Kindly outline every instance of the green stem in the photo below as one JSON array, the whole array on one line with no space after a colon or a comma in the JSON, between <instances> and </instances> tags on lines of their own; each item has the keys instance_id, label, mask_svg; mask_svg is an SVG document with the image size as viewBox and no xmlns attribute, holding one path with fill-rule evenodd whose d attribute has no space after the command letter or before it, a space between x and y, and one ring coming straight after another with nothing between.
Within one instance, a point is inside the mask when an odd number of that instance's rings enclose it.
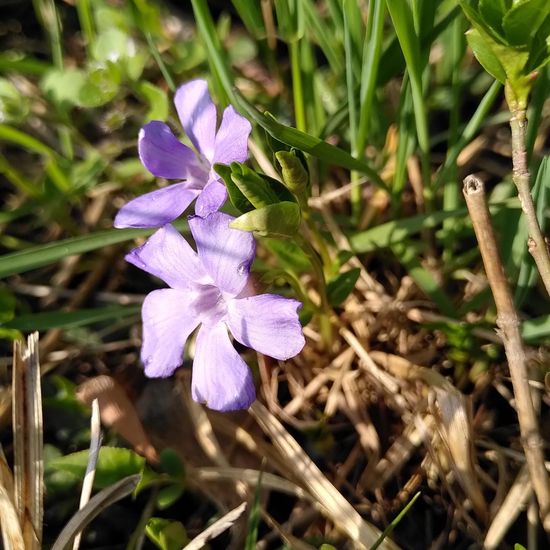
<instances>
[{"instance_id":1,"label":"green stem","mask_svg":"<svg viewBox=\"0 0 550 550\"><path fill-rule=\"evenodd\" d=\"M53 64L60 71L64 70L64 62L61 37L61 32L59 19L54 0L35 0L34 4L38 17L47 33L50 42ZM61 149L65 157L72 161L74 155L74 150L69 128L65 126L61 126L58 131Z\"/></svg>"},{"instance_id":2,"label":"green stem","mask_svg":"<svg viewBox=\"0 0 550 550\"><path fill-rule=\"evenodd\" d=\"M530 190L530 175L527 165L527 154L525 145L527 120L526 115L526 110L522 108L515 109L512 107L510 123L512 135L512 146L513 180L518 192L522 209L525 214L529 236L528 248L535 261L548 295L550 296L550 257L545 239L540 229L532 196Z\"/></svg>"},{"instance_id":3,"label":"green stem","mask_svg":"<svg viewBox=\"0 0 550 550\"><path fill-rule=\"evenodd\" d=\"M332 326L330 320L331 308L328 299L326 282L322 264L316 251L306 239L297 235L297 242L302 249L309 257L319 286L318 289L321 301L320 305L319 318L321 336L326 348L330 348L332 341Z\"/></svg>"}]
</instances>

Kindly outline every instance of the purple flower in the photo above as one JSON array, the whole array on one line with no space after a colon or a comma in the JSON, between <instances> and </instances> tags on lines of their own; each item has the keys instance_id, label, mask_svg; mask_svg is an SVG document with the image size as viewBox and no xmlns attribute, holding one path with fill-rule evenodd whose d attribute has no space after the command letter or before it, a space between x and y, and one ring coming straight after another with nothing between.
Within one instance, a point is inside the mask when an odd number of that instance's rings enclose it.
<instances>
[{"instance_id":1,"label":"purple flower","mask_svg":"<svg viewBox=\"0 0 550 550\"><path fill-rule=\"evenodd\" d=\"M138 145L141 162L155 176L169 179L184 180L138 197L122 207L115 218L114 226L118 228L135 227L159 227L168 223L180 216L193 200L197 198L195 209L197 215L204 216L219 209L227 199L227 190L212 167L216 163L229 164L234 161L243 162L247 159L247 142L251 129L251 124L230 106L224 110L220 126L216 133L217 117L216 108L209 95L206 80L194 80L177 89L174 100L178 115L185 132L195 147L197 153L179 141L167 125L159 121L151 121L140 130Z\"/></svg>"},{"instance_id":2,"label":"purple flower","mask_svg":"<svg viewBox=\"0 0 550 550\"><path fill-rule=\"evenodd\" d=\"M194 400L205 403L212 409L226 411L246 408L255 400L255 390L250 370L231 344L228 329L238 342L276 359L285 360L298 354L305 343L297 313L301 302L270 294L252 295L249 269L255 255L255 242L251 233L229 228L229 223L235 218L220 212L215 212L203 218L195 216L189 218L189 225L197 246L197 253L171 225L161 228L142 246L131 251L126 257L127 261L165 281L170 288L152 291L145 299L142 310L143 328L143 343L141 353L146 375L153 377L168 377L181 363L186 340L199 324L193 365L192 394Z\"/></svg>"}]
</instances>

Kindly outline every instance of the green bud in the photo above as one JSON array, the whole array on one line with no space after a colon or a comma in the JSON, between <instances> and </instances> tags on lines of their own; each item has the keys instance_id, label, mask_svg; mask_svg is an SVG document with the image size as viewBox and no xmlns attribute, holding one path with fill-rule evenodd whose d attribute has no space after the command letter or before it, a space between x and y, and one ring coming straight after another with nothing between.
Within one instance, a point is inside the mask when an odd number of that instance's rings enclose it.
<instances>
[{"instance_id":1,"label":"green bud","mask_svg":"<svg viewBox=\"0 0 550 550\"><path fill-rule=\"evenodd\" d=\"M309 176L300 159L299 159L294 151L280 151L275 153L276 158L281 166L283 183L293 193L298 196L304 196L307 192Z\"/></svg>"},{"instance_id":2,"label":"green bud","mask_svg":"<svg viewBox=\"0 0 550 550\"><path fill-rule=\"evenodd\" d=\"M293 202L284 201L274 204L245 213L233 221L230 225L231 228L238 229L245 231L250 231L261 236L272 237L292 237L297 233L301 219L299 206Z\"/></svg>"}]
</instances>

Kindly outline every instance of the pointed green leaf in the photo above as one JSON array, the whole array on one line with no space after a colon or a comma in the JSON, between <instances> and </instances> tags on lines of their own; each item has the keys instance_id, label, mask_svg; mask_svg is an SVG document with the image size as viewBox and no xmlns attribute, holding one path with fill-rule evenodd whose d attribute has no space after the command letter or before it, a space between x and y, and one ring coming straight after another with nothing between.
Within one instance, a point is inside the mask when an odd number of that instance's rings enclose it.
<instances>
[{"instance_id":1,"label":"pointed green leaf","mask_svg":"<svg viewBox=\"0 0 550 550\"><path fill-rule=\"evenodd\" d=\"M489 26L498 34L502 36L502 21L505 14L508 10L505 0L479 0L478 10L483 21Z\"/></svg>"},{"instance_id":2,"label":"pointed green leaf","mask_svg":"<svg viewBox=\"0 0 550 550\"><path fill-rule=\"evenodd\" d=\"M111 447L102 447L99 452L94 481L94 487L99 488L105 488L115 483L125 477L134 474L140 474L145 466L145 458L139 455L130 449ZM48 467L57 470L65 471L70 473L79 479L83 479L85 474L89 454L89 450L85 450L56 458L49 462Z\"/></svg>"},{"instance_id":3,"label":"pointed green leaf","mask_svg":"<svg viewBox=\"0 0 550 550\"><path fill-rule=\"evenodd\" d=\"M481 33L477 29L473 28L466 32L467 40L475 56L484 69L497 80L502 83L504 83L506 79L506 73L498 58L491 47L491 42Z\"/></svg>"},{"instance_id":4,"label":"pointed green leaf","mask_svg":"<svg viewBox=\"0 0 550 550\"><path fill-rule=\"evenodd\" d=\"M235 162L231 164L231 178L233 182L250 203L256 208L262 208L280 201L274 191L269 187L264 179L253 170L242 164Z\"/></svg>"},{"instance_id":5,"label":"pointed green leaf","mask_svg":"<svg viewBox=\"0 0 550 550\"><path fill-rule=\"evenodd\" d=\"M504 17L503 22L503 28L505 36L509 43L516 46L529 44L546 17L550 14L550 2L547 0L520 0L514 4Z\"/></svg>"},{"instance_id":6,"label":"pointed green leaf","mask_svg":"<svg viewBox=\"0 0 550 550\"><path fill-rule=\"evenodd\" d=\"M327 294L330 305L337 306L341 304L353 290L360 274L360 268L354 268L352 269L340 274L334 279L327 284Z\"/></svg>"},{"instance_id":7,"label":"pointed green leaf","mask_svg":"<svg viewBox=\"0 0 550 550\"><path fill-rule=\"evenodd\" d=\"M301 218L299 206L296 203L285 201L248 212L239 217L230 224L230 227L246 231L252 231L261 236L278 237L290 237L295 235L299 227Z\"/></svg>"},{"instance_id":8,"label":"pointed green leaf","mask_svg":"<svg viewBox=\"0 0 550 550\"><path fill-rule=\"evenodd\" d=\"M145 528L145 532L148 538L161 550L179 550L185 547L189 541L186 531L183 525L177 521L173 521L163 518L150 517Z\"/></svg>"}]
</instances>

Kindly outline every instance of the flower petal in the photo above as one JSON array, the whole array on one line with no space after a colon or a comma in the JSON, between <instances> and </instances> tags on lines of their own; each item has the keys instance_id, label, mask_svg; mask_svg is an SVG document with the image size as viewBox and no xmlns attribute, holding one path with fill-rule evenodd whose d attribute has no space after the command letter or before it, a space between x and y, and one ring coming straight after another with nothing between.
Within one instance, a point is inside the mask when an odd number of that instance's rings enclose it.
<instances>
[{"instance_id":1,"label":"flower petal","mask_svg":"<svg viewBox=\"0 0 550 550\"><path fill-rule=\"evenodd\" d=\"M187 339L200 321L193 303L193 295L185 291L170 289L160 289L152 292L145 298L142 309L143 331L143 343L141 351L141 358L145 368L145 374L150 377L166 377L171 375L177 367L182 364L184 347Z\"/></svg>"},{"instance_id":2,"label":"flower petal","mask_svg":"<svg viewBox=\"0 0 550 550\"><path fill-rule=\"evenodd\" d=\"M234 110L233 106L228 106L224 111L221 124L216 136L212 164L216 163L229 164L232 162L244 162L248 156L248 138L251 131L251 126L250 122Z\"/></svg>"},{"instance_id":3,"label":"flower petal","mask_svg":"<svg viewBox=\"0 0 550 550\"><path fill-rule=\"evenodd\" d=\"M255 390L251 373L249 368L232 346L224 323L217 323L212 325L202 325L197 335L192 377L192 396L195 401L205 403L213 410L226 411L245 409L249 407L255 399Z\"/></svg>"},{"instance_id":4,"label":"flower petal","mask_svg":"<svg viewBox=\"0 0 550 550\"><path fill-rule=\"evenodd\" d=\"M172 179L185 179L202 170L194 151L180 142L174 135L167 125L159 121L151 121L142 128L139 133L138 146L139 155L142 163L154 176Z\"/></svg>"},{"instance_id":5,"label":"flower petal","mask_svg":"<svg viewBox=\"0 0 550 550\"><path fill-rule=\"evenodd\" d=\"M204 283L208 278L200 260L195 252L172 225L166 225L157 231L141 246L134 249L125 256L126 261L147 272L161 279L171 287L177 289L194 289L197 284Z\"/></svg>"},{"instance_id":6,"label":"flower petal","mask_svg":"<svg viewBox=\"0 0 550 550\"><path fill-rule=\"evenodd\" d=\"M286 360L298 354L302 349L305 343L301 325L298 318L297 309L302 305L298 301L271 294L263 294L246 298L227 300L228 314L227 321L231 332L236 340L243 344L264 354L280 360Z\"/></svg>"},{"instance_id":7,"label":"flower petal","mask_svg":"<svg viewBox=\"0 0 550 550\"><path fill-rule=\"evenodd\" d=\"M229 224L234 218L224 213L215 212L204 218L196 216L189 218L189 225L196 242L199 257L206 271L221 291L235 297L245 286L249 276L249 269L255 255L255 242L251 233L229 228Z\"/></svg>"},{"instance_id":8,"label":"flower petal","mask_svg":"<svg viewBox=\"0 0 550 550\"><path fill-rule=\"evenodd\" d=\"M195 213L201 217L205 217L210 213L218 211L220 207L224 204L227 199L228 194L225 185L218 180L214 180L207 184L197 199L195 206Z\"/></svg>"},{"instance_id":9,"label":"flower petal","mask_svg":"<svg viewBox=\"0 0 550 550\"><path fill-rule=\"evenodd\" d=\"M207 81L199 79L190 82L179 87L175 94L174 102L181 122L185 132L199 152L211 162L214 154L214 149L217 117L216 108L212 101L208 92Z\"/></svg>"},{"instance_id":10,"label":"flower petal","mask_svg":"<svg viewBox=\"0 0 550 550\"><path fill-rule=\"evenodd\" d=\"M124 205L117 214L114 221L114 228L138 228L159 227L168 223L179 217L199 194L201 190L189 188L189 182L184 182L165 187L140 196Z\"/></svg>"}]
</instances>

